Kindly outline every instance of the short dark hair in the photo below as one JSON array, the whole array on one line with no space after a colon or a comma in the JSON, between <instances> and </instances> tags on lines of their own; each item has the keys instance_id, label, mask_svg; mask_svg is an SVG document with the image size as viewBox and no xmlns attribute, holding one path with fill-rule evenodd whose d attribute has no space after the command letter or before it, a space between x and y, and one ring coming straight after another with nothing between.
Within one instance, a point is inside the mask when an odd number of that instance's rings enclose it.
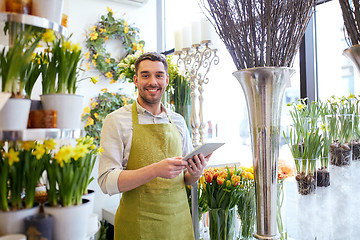
<instances>
[{"instance_id":1,"label":"short dark hair","mask_svg":"<svg viewBox=\"0 0 360 240\"><path fill-rule=\"evenodd\" d=\"M155 52L149 52L141 55L135 62L135 74L137 75L138 70L139 66L140 63L145 60L156 61L162 62L166 71L166 74L168 74L168 64L165 58L161 55Z\"/></svg>"}]
</instances>

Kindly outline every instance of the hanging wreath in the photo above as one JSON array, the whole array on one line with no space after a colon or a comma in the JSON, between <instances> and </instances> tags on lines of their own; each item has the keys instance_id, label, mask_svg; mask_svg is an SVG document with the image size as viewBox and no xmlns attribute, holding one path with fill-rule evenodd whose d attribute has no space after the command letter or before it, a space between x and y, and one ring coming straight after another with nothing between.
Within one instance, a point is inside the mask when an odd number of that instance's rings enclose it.
<instances>
[{"instance_id":1,"label":"hanging wreath","mask_svg":"<svg viewBox=\"0 0 360 240\"><path fill-rule=\"evenodd\" d=\"M113 16L114 12L108 7L108 13L101 16L101 20L94 26L92 27L87 35L86 42L86 47L90 50L85 54L85 58L89 60L93 65L97 69L107 78L111 79L111 82L116 82L119 78L118 66L122 58L118 59L112 58L110 53L106 51L105 45L108 39L117 39L122 41L122 45L126 52L125 57L130 54L134 53L138 50L142 50L145 42L138 37L139 29L128 24L126 20L122 19L115 19ZM90 63L88 63L88 70L90 67Z\"/></svg>"}]
</instances>

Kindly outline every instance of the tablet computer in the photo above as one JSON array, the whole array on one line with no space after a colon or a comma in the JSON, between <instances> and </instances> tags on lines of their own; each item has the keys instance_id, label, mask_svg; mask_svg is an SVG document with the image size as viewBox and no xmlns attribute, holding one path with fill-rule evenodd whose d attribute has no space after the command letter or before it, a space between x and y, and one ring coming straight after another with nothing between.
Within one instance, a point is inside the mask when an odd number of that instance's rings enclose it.
<instances>
[{"instance_id":1,"label":"tablet computer","mask_svg":"<svg viewBox=\"0 0 360 240\"><path fill-rule=\"evenodd\" d=\"M182 160L193 159L194 155L198 155L198 154L202 153L205 158L207 156L220 147L226 143L218 143L212 142L210 143L205 143L202 145L196 148L191 152L182 158L184 159Z\"/></svg>"}]
</instances>

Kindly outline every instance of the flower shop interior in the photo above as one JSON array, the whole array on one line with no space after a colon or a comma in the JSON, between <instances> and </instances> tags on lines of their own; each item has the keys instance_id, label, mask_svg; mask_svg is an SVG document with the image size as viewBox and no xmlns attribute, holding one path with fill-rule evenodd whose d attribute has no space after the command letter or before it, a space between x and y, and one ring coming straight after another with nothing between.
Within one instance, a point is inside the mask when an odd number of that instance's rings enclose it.
<instances>
[{"instance_id":1,"label":"flower shop interior","mask_svg":"<svg viewBox=\"0 0 360 240\"><path fill-rule=\"evenodd\" d=\"M4 29L0 35L1 52L0 57L0 239L75 239L114 239L114 219L122 194L107 195L102 192L97 181L99 164L101 130L104 119L111 112L136 100L137 92L133 81L135 59L145 52L160 52L168 61L170 82L162 100L163 105L184 116L194 148L209 142L226 144L214 151L198 183L185 187L191 213L195 239L250 239L345 240L358 239L360 230L356 225L359 219L360 147L359 105L360 101L360 22L359 18L360 2L347 0L301 0L275 1L195 0L0 0L0 27ZM69 100L57 95L75 96ZM16 106L21 98L27 102ZM76 212L65 210L77 206ZM58 98L48 99L51 94Z\"/></svg>"}]
</instances>

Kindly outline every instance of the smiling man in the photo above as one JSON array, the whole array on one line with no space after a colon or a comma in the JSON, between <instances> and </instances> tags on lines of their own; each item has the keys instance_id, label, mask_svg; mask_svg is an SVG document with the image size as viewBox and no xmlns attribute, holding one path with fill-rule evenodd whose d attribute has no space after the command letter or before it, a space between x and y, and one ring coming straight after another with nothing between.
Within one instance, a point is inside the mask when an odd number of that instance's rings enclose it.
<instances>
[{"instance_id":1,"label":"smiling man","mask_svg":"<svg viewBox=\"0 0 360 240\"><path fill-rule=\"evenodd\" d=\"M116 240L140 239L153 240L189 240L194 239L191 217L186 195L185 184L191 184L199 179L208 161L210 156L205 157L201 154L194 157L194 161L185 161L181 158L192 150L191 140L184 120L182 116L168 109L161 103L161 99L169 82L168 65L165 58L156 53L145 53L136 60L134 82L139 92L137 100L134 104L125 106L115 111L107 116L103 125L100 144L104 151L100 157L98 182L103 192L110 195L122 192L122 197L115 218L114 234Z\"/></svg>"}]
</instances>

